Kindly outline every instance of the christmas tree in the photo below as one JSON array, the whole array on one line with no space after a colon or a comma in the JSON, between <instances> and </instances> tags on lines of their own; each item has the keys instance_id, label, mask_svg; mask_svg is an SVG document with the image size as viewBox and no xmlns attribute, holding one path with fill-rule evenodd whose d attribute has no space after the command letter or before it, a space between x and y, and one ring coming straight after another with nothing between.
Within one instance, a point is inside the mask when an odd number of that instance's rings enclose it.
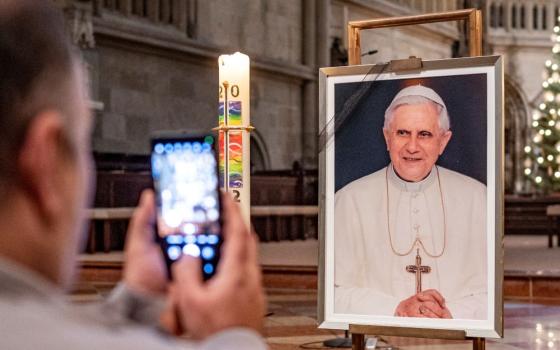
<instances>
[{"instance_id":1,"label":"christmas tree","mask_svg":"<svg viewBox=\"0 0 560 350\"><path fill-rule=\"evenodd\" d=\"M531 143L523 148L526 156L524 173L530 179L537 191L544 194L560 190L560 28L557 24L553 30L552 38L554 45L552 49L552 57L545 64L542 99L532 116L532 128Z\"/></svg>"}]
</instances>

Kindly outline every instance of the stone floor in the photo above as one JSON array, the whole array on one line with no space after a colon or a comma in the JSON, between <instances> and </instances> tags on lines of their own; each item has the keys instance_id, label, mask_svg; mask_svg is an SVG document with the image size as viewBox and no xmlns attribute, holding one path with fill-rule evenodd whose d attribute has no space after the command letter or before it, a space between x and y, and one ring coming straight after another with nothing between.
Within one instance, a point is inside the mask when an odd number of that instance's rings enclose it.
<instances>
[{"instance_id":1,"label":"stone floor","mask_svg":"<svg viewBox=\"0 0 560 350\"><path fill-rule=\"evenodd\" d=\"M316 324L316 291L308 290L280 289L268 289L269 311L274 313L266 319L265 335L272 350L287 350L307 348L323 348L322 343L325 340L344 336L342 332L330 330L318 330ZM503 339L488 340L485 347L490 350L525 349L560 349L560 305L547 305L506 302L504 313L505 328ZM453 341L395 337L382 337L378 342L378 349L388 349L387 345L394 349L412 349L416 350L433 349L437 350L472 349L471 343L464 341Z\"/></svg>"}]
</instances>

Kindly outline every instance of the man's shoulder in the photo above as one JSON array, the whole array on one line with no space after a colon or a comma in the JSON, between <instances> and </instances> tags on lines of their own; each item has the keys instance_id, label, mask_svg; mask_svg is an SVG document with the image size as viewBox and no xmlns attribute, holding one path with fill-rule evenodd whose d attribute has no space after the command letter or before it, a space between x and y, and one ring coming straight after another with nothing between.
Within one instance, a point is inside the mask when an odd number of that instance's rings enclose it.
<instances>
[{"instance_id":1,"label":"man's shoulder","mask_svg":"<svg viewBox=\"0 0 560 350\"><path fill-rule=\"evenodd\" d=\"M370 174L366 175L351 182L347 184L336 192L337 197L359 194L360 193L364 193L364 191L375 191L379 188L384 188L385 182L386 167L381 169Z\"/></svg>"},{"instance_id":2,"label":"man's shoulder","mask_svg":"<svg viewBox=\"0 0 560 350\"><path fill-rule=\"evenodd\" d=\"M475 191L478 192L486 192L486 185L477 180L473 178L455 171L439 166L438 165L438 169L441 175L443 181L447 183L453 188L460 191L469 192Z\"/></svg>"}]
</instances>

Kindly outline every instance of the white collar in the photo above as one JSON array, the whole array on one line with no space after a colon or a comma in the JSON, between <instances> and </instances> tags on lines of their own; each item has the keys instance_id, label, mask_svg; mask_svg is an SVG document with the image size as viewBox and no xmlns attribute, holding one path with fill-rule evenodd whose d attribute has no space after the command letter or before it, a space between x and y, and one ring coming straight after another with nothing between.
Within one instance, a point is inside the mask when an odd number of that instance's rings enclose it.
<instances>
[{"instance_id":1,"label":"white collar","mask_svg":"<svg viewBox=\"0 0 560 350\"><path fill-rule=\"evenodd\" d=\"M426 189L433 184L436 178L437 174L437 170L435 164L432 168L428 176L421 180L417 182L410 182L403 179L395 172L392 162L388 166L388 176L391 183L395 185L403 191L408 192L419 192Z\"/></svg>"}]
</instances>

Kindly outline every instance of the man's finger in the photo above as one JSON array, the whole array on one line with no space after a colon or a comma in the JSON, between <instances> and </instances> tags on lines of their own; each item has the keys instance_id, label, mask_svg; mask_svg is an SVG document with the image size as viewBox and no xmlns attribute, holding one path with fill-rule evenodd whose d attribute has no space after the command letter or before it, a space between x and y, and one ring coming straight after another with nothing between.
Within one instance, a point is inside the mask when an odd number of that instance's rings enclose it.
<instances>
[{"instance_id":1,"label":"man's finger","mask_svg":"<svg viewBox=\"0 0 560 350\"><path fill-rule=\"evenodd\" d=\"M172 265L172 272L175 283L176 292L179 298L184 298L186 293L191 298L196 299L203 291L204 283L201 268L201 263L200 259L185 255L180 258L181 259ZM180 300L182 303L184 300Z\"/></svg>"},{"instance_id":2,"label":"man's finger","mask_svg":"<svg viewBox=\"0 0 560 350\"><path fill-rule=\"evenodd\" d=\"M245 224L237 204L226 194L223 201L224 207L224 225L223 229L224 243L221 250L221 260L219 264L219 273L222 269L226 274L233 273L238 273L243 270L244 265L249 257L249 253L251 236L248 233L248 229Z\"/></svg>"},{"instance_id":3,"label":"man's finger","mask_svg":"<svg viewBox=\"0 0 560 350\"><path fill-rule=\"evenodd\" d=\"M423 310L427 312L432 313L435 315L439 318L443 318L445 314L445 312L443 308L436 302L424 302L423 305Z\"/></svg>"},{"instance_id":4,"label":"man's finger","mask_svg":"<svg viewBox=\"0 0 560 350\"><path fill-rule=\"evenodd\" d=\"M445 300L443 297L437 290L433 289L429 289L418 294L417 297L422 301L429 301L432 297L443 309L445 306Z\"/></svg>"},{"instance_id":5,"label":"man's finger","mask_svg":"<svg viewBox=\"0 0 560 350\"><path fill-rule=\"evenodd\" d=\"M224 227L224 236L226 240L230 238L228 235L248 235L249 232L243 219L239 205L234 201L229 193L222 193L222 211Z\"/></svg>"},{"instance_id":6,"label":"man's finger","mask_svg":"<svg viewBox=\"0 0 560 350\"><path fill-rule=\"evenodd\" d=\"M167 304L165 308L160 315L160 326L164 329L169 333L174 335L179 336L183 333L181 323L177 316L177 311L175 302L176 287L172 286L174 287L170 287L169 295L170 297Z\"/></svg>"},{"instance_id":7,"label":"man's finger","mask_svg":"<svg viewBox=\"0 0 560 350\"><path fill-rule=\"evenodd\" d=\"M126 247L130 244L135 244L153 241L153 231L152 227L155 220L155 210L154 195L152 190L147 189L142 192L138 206L135 210L131 219L126 241Z\"/></svg>"},{"instance_id":8,"label":"man's finger","mask_svg":"<svg viewBox=\"0 0 560 350\"><path fill-rule=\"evenodd\" d=\"M419 315L416 317L438 318L440 318L440 316L438 315L430 309L425 305L424 304L420 306L419 311Z\"/></svg>"}]
</instances>

